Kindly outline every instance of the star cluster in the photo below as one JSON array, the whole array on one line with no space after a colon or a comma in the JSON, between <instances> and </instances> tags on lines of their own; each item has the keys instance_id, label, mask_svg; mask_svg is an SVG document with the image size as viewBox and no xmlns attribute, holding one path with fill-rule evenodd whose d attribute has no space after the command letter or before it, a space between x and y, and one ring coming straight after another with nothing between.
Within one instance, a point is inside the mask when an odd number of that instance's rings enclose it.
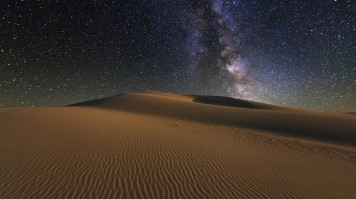
<instances>
[{"instance_id":1,"label":"star cluster","mask_svg":"<svg viewBox=\"0 0 356 199\"><path fill-rule=\"evenodd\" d=\"M147 90L156 90L166 92L194 94L221 95L282 105L302 108L332 111L356 111L356 3L351 0L333 0L317 1L295 0L287 1L273 0L269 1L255 0L151 0L144 1L132 0L82 0L74 1L64 0L38 1L22 0L0 1L0 107L27 106L61 106L81 101L110 96L124 92L137 92Z\"/></svg>"}]
</instances>

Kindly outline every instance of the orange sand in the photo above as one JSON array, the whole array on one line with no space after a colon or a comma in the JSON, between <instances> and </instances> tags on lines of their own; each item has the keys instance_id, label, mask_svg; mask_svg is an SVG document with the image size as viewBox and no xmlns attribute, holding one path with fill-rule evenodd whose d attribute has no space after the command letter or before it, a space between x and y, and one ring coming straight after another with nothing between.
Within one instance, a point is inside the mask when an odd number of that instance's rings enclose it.
<instances>
[{"instance_id":1,"label":"orange sand","mask_svg":"<svg viewBox=\"0 0 356 199\"><path fill-rule=\"evenodd\" d=\"M356 198L356 117L350 114L330 113L323 113L285 108L264 104L227 98L207 96L185 96L153 92L125 94L110 98L77 104L69 107L53 108L34 108L0 109L0 198Z\"/></svg>"}]
</instances>

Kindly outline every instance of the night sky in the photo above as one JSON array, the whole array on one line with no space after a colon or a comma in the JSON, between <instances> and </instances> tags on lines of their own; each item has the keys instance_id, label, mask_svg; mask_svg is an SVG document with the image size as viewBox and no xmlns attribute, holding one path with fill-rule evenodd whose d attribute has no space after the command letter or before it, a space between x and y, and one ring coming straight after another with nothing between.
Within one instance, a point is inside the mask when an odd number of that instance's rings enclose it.
<instances>
[{"instance_id":1,"label":"night sky","mask_svg":"<svg viewBox=\"0 0 356 199\"><path fill-rule=\"evenodd\" d=\"M289 1L269 0L109 0L0 0L0 107L27 106L61 106L77 102L106 97L125 92L136 92L148 90L188 94L222 95L280 105L328 111L356 111L356 2L352 0Z\"/></svg>"}]
</instances>

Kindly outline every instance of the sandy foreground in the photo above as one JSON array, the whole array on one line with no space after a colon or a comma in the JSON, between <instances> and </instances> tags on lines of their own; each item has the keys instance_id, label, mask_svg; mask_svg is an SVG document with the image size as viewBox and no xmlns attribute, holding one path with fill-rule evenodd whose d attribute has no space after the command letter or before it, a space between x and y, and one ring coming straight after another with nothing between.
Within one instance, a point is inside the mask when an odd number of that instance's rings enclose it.
<instances>
[{"instance_id":1,"label":"sandy foreground","mask_svg":"<svg viewBox=\"0 0 356 199\"><path fill-rule=\"evenodd\" d=\"M82 103L67 107L51 108L18 108L0 109L0 198L242 198L356 198L356 116L351 114L331 113L323 113L285 108L253 102L221 97L203 96L185 96L153 92L124 94L110 98Z\"/></svg>"}]
</instances>

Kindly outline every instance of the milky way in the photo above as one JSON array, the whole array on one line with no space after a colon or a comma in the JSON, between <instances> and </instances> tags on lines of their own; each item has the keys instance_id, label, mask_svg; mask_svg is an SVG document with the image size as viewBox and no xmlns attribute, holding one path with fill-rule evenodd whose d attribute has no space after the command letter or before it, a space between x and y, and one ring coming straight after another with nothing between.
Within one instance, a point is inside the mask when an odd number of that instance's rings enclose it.
<instances>
[{"instance_id":1,"label":"milky way","mask_svg":"<svg viewBox=\"0 0 356 199\"><path fill-rule=\"evenodd\" d=\"M282 105L310 109L340 111L356 111L356 63L355 59L356 33L356 4L350 0L327 0L320 2L309 1L215 0L185 0L137 1L131 0L25 1L0 1L0 106L62 106L71 103L110 96L123 92L137 92L147 90L192 94L221 95Z\"/></svg>"},{"instance_id":2,"label":"milky way","mask_svg":"<svg viewBox=\"0 0 356 199\"><path fill-rule=\"evenodd\" d=\"M212 2L212 11L216 17L219 36L219 42L222 46L222 50L219 54L217 62L218 67L222 70L224 77L227 72L231 79L231 83L228 83L227 89L230 95L235 97L244 98L251 98L249 91L246 85L252 82L247 82L247 67L245 61L241 58L238 40L239 38L238 32L239 30L232 17L230 12L226 6L224 6L222 0L217 0Z\"/></svg>"},{"instance_id":3,"label":"milky way","mask_svg":"<svg viewBox=\"0 0 356 199\"><path fill-rule=\"evenodd\" d=\"M256 96L249 87L254 82L248 79L248 62L241 56L239 46L240 35L243 34L234 20L233 16L228 6L222 0L215 0L213 1L202 1L196 7L188 4L189 8L187 9L193 21L192 24L196 31L190 33L196 36L198 48L192 48L196 51L193 54L197 56L199 61L195 64L200 72L197 75L199 81L205 83L202 85L198 83L197 85L210 89L215 88L223 94L232 96L238 98L255 98ZM204 80L206 77L207 72L210 80Z\"/></svg>"}]
</instances>

